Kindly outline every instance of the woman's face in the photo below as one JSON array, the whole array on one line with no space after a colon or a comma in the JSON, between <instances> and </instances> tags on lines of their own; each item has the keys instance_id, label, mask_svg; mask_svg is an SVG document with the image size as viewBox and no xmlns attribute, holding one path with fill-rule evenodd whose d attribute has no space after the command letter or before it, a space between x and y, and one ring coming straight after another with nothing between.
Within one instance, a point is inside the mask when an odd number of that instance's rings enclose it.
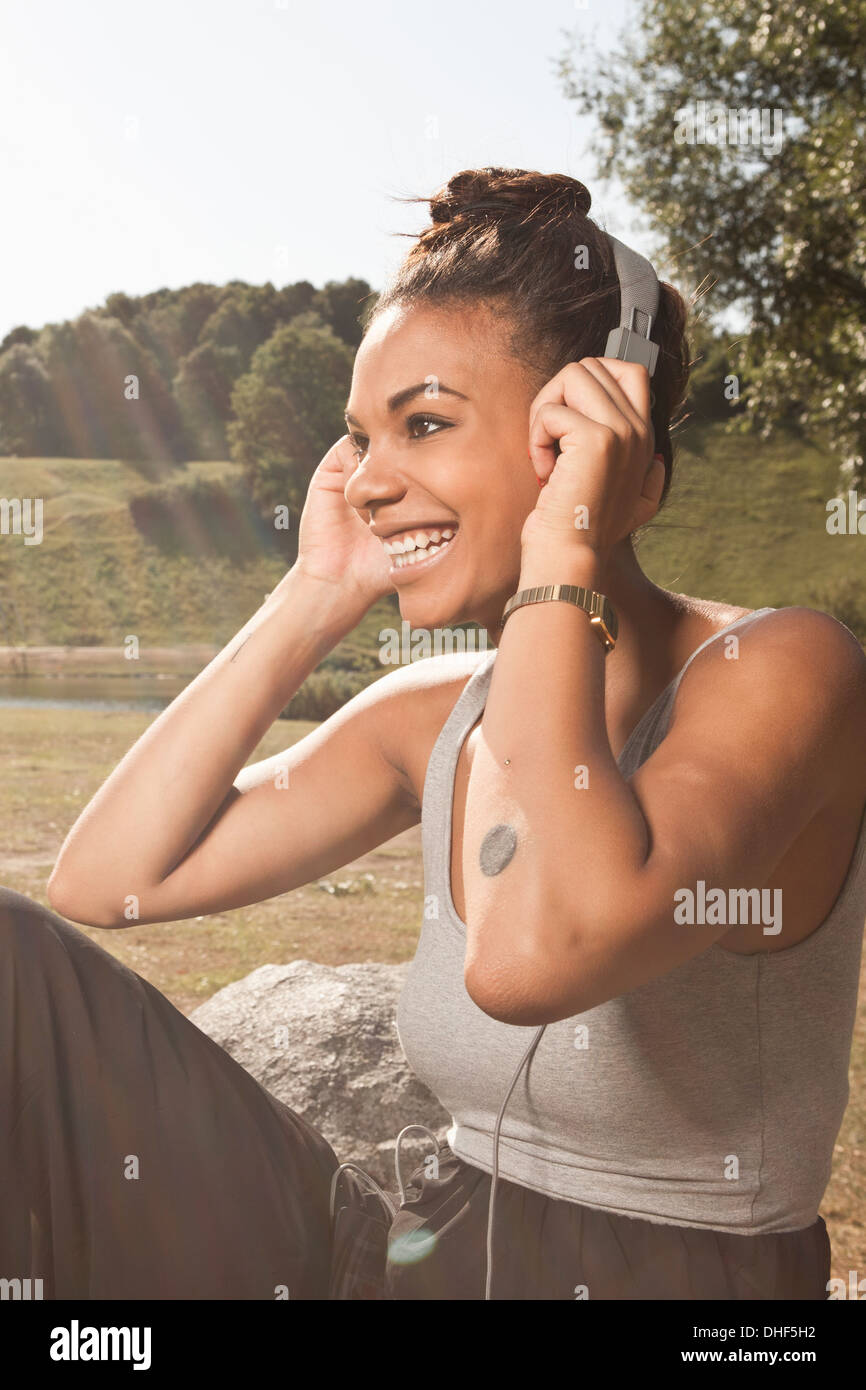
<instances>
[{"instance_id":1,"label":"woman's face","mask_svg":"<svg viewBox=\"0 0 866 1390\"><path fill-rule=\"evenodd\" d=\"M407 307L395 304L375 319L357 353L346 416L348 434L357 451L357 464L345 489L346 500L389 548L412 537L416 546L389 557L402 616L414 627L431 629L474 620L495 634L504 605L520 577L520 529L538 499L538 482L527 453L530 404L540 386L507 348L510 328L483 306L473 308ZM407 563L419 550L430 558Z\"/></svg>"}]
</instances>

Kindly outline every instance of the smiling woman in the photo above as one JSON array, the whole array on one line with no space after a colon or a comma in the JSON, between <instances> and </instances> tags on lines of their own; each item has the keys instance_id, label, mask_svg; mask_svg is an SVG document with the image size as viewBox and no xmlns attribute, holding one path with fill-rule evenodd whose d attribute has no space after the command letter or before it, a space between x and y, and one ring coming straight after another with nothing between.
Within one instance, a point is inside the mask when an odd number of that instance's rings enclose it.
<instances>
[{"instance_id":1,"label":"smiling woman","mask_svg":"<svg viewBox=\"0 0 866 1390\"><path fill-rule=\"evenodd\" d=\"M235 637L136 742L71 829L48 885L52 906L75 920L107 928L205 915L292 891L421 821L426 911L396 1020L408 1061L453 1117L447 1147L413 1176L395 1217L385 1200L391 1247L329 1245L323 1221L337 1158L317 1133L276 1101L149 989L56 915L13 901L2 918L8 1045L2 1112L11 1118L8 1190L26 1195L4 1263L44 1278L54 1297L146 1287L150 1296L202 1296L200 1268L214 1297L268 1297L288 1265L300 1297L324 1297L329 1273L372 1255L374 1268L337 1295L407 1299L825 1299L830 1247L820 1208L844 1107L866 902L866 657L850 631L825 614L801 608L746 610L661 589L641 571L632 537L656 515L671 483L671 421L685 387L684 303L632 252L621 277L614 243L589 217L589 192L568 176L492 168L459 173L431 200L431 220L368 323L355 361L344 436L324 456L309 485L295 565ZM493 651L435 657L387 674L284 753L248 767L245 762L303 680L380 596L396 590L403 620L429 632L477 622ZM687 922L679 905L707 884L733 902L779 901L781 928L706 912ZM137 1205L116 1185L120 1155L147 1150L149 1180ZM110 1200L75 1206L96 1162ZM204 1221L206 1198L229 1183L237 1198Z\"/></svg>"}]
</instances>

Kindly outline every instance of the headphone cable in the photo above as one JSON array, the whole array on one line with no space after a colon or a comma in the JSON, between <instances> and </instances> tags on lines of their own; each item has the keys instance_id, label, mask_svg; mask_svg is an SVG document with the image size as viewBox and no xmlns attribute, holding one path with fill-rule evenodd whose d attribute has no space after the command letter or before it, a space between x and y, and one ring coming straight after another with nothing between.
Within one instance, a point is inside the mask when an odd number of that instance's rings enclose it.
<instances>
[{"instance_id":1,"label":"headphone cable","mask_svg":"<svg viewBox=\"0 0 866 1390\"><path fill-rule=\"evenodd\" d=\"M494 1146L492 1178L489 1198L486 1249L485 1301L491 1300L493 1256L493 1234L496 1186L498 1178L498 1152L500 1127L507 1104L519 1076L533 1054L547 1026L542 1024L537 1030L524 1055L512 1079L509 1087L500 1107L495 1126L493 1142Z\"/></svg>"}]
</instances>

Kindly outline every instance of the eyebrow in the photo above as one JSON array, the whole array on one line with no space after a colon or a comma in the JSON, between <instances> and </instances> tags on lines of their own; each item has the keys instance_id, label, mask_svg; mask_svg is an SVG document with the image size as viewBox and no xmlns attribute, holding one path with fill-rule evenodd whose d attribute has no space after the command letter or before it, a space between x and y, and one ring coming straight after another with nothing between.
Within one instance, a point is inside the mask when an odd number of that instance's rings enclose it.
<instances>
[{"instance_id":1,"label":"eyebrow","mask_svg":"<svg viewBox=\"0 0 866 1390\"><path fill-rule=\"evenodd\" d=\"M387 402L388 413L396 413L404 405L420 393L426 392L429 388L429 382L423 382L403 389L390 397ZM437 389L437 394L442 394L454 396L467 401L469 397L455 389L439 383ZM344 414L347 421L355 425L360 425L360 421L346 410Z\"/></svg>"}]
</instances>

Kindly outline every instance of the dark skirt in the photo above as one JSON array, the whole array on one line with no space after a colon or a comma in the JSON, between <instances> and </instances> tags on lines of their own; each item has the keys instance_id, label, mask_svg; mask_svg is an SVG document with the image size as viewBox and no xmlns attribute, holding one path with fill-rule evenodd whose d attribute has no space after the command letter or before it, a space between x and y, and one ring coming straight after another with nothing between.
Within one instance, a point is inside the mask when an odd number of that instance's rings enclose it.
<instances>
[{"instance_id":1,"label":"dark skirt","mask_svg":"<svg viewBox=\"0 0 866 1390\"><path fill-rule=\"evenodd\" d=\"M349 1170L340 1175L334 1227L329 1208L332 1181L340 1161L322 1135L272 1095L155 989L64 919L16 892L0 890L0 1278L41 1281L45 1299L484 1299L489 1175L459 1160L447 1147L412 1173L397 1216ZM556 1200L500 1179L497 1188L492 1299L827 1299L831 1249L823 1219L804 1231L753 1237L646 1222Z\"/></svg>"}]
</instances>

